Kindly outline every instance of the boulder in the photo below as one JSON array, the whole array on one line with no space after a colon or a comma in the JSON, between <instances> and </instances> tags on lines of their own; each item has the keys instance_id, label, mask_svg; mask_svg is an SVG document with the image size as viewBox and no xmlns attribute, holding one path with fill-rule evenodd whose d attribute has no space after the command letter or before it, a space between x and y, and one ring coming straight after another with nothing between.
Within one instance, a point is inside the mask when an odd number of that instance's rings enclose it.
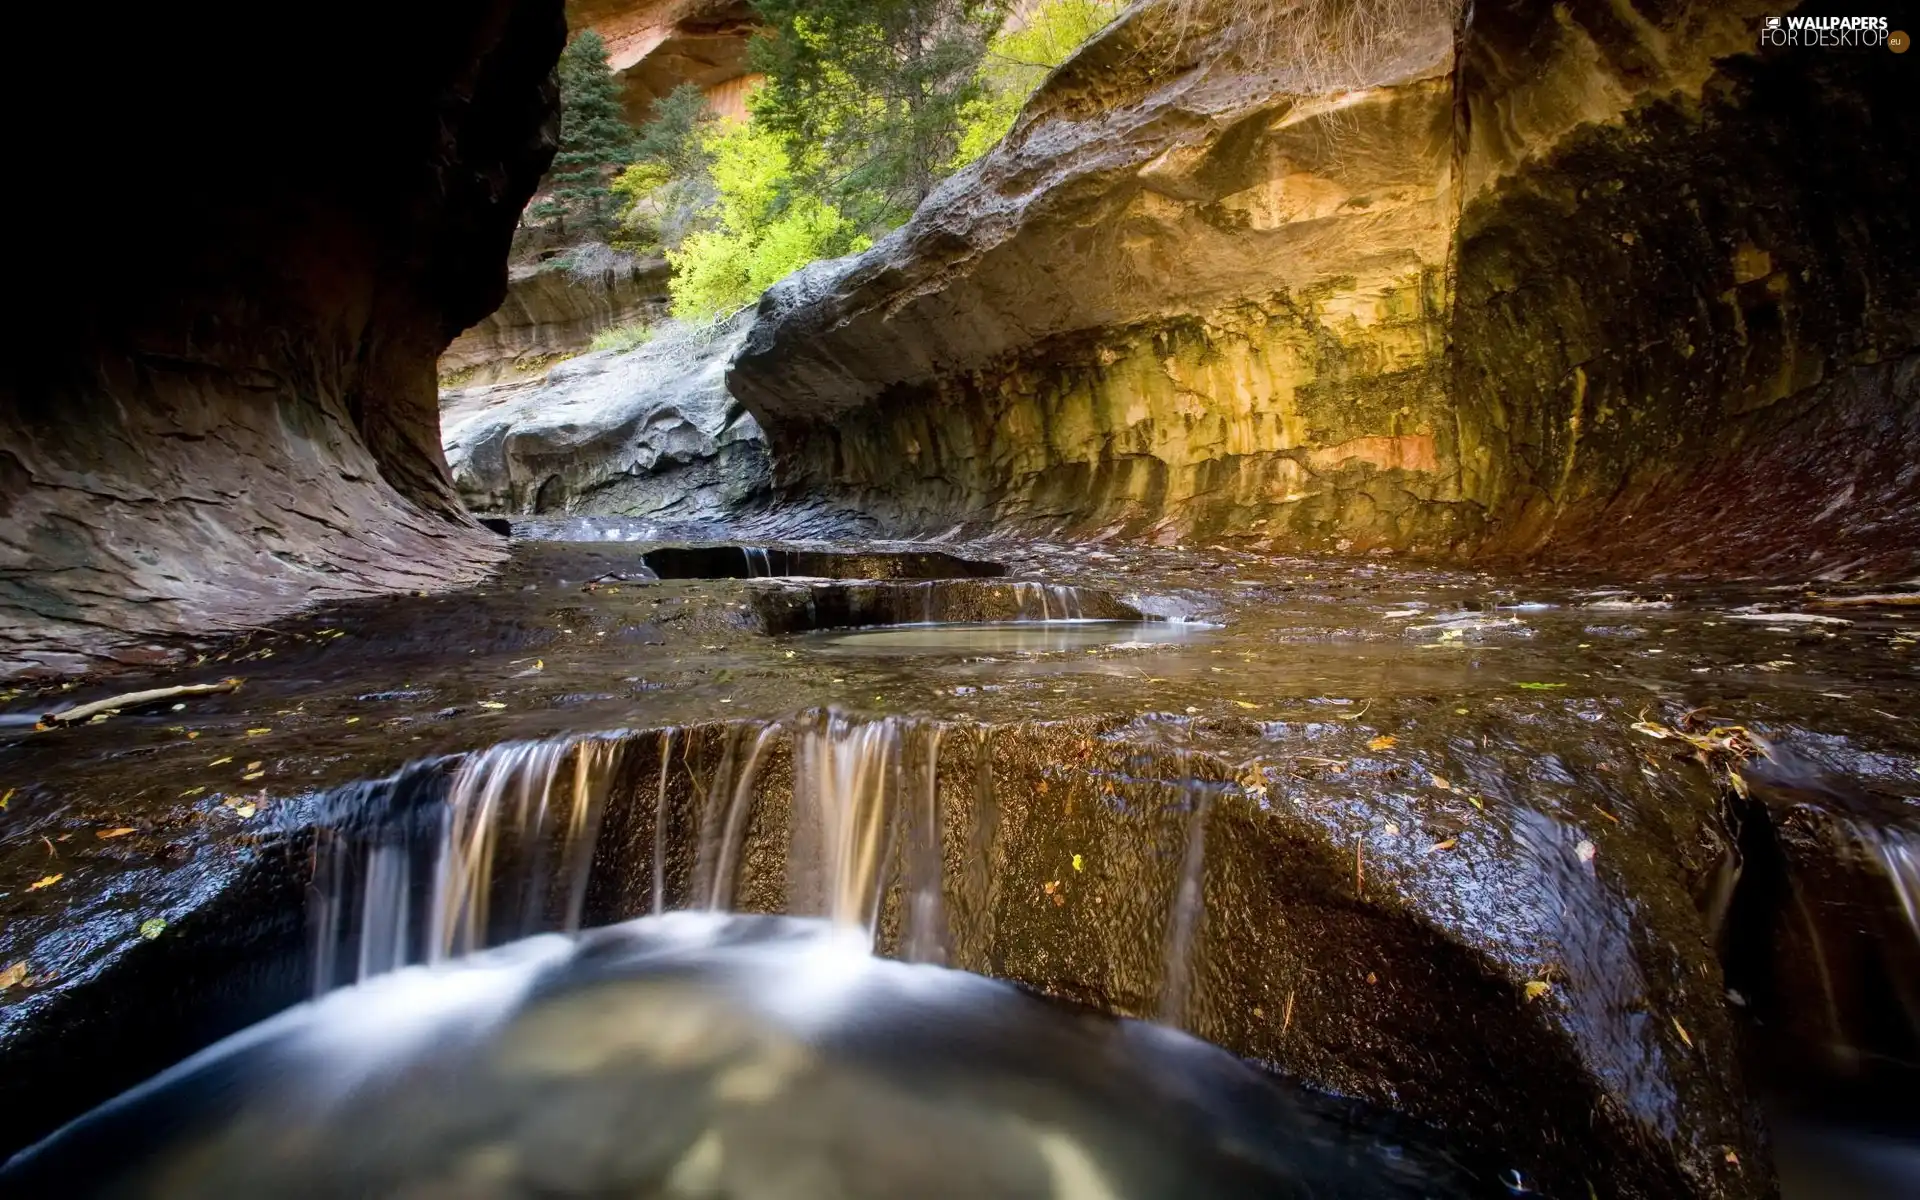
<instances>
[{"instance_id":1,"label":"boulder","mask_svg":"<svg viewBox=\"0 0 1920 1200\"><path fill-rule=\"evenodd\" d=\"M649 343L634 351L590 353L555 366L541 380L461 389L445 393L443 419L446 453L463 500L476 511L518 514L584 514L696 519L726 516L762 498L768 478L767 450L758 426L724 387L725 367L751 325L750 314L710 330L667 325Z\"/></svg>"}]
</instances>

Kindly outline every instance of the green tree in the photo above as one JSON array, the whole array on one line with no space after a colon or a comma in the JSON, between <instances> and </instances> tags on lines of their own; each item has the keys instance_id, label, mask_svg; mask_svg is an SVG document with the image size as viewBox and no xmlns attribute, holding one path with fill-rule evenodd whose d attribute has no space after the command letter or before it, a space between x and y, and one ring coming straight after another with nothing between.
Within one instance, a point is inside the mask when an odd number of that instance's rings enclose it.
<instances>
[{"instance_id":1,"label":"green tree","mask_svg":"<svg viewBox=\"0 0 1920 1200\"><path fill-rule=\"evenodd\" d=\"M655 103L651 119L639 130L634 149L635 160L612 181L610 188L622 198L618 230L610 240L616 248L642 253L678 248L691 231L714 223L710 214L716 202L706 141L716 119L700 86L684 83Z\"/></svg>"},{"instance_id":2,"label":"green tree","mask_svg":"<svg viewBox=\"0 0 1920 1200\"><path fill-rule=\"evenodd\" d=\"M531 213L532 218L569 234L604 237L611 232L619 205L608 185L615 174L634 159L635 132L625 119L619 87L608 64L606 46L599 34L587 29L573 38L562 53L558 66L561 100L560 146L547 181L552 191Z\"/></svg>"},{"instance_id":3,"label":"green tree","mask_svg":"<svg viewBox=\"0 0 1920 1200\"><path fill-rule=\"evenodd\" d=\"M756 121L779 139L805 189L830 201L860 226L875 231L904 220L951 168L963 126L962 111L986 90L977 73L988 44L1008 16L1009 0L754 0L768 27L750 43L750 64L768 78L750 103Z\"/></svg>"},{"instance_id":4,"label":"green tree","mask_svg":"<svg viewBox=\"0 0 1920 1200\"><path fill-rule=\"evenodd\" d=\"M690 234L678 250L668 249L674 316L691 321L708 321L753 302L768 286L815 259L856 251L870 244L832 205L811 194L796 191L779 137L757 123L726 122L704 141L717 201L718 227Z\"/></svg>"},{"instance_id":5,"label":"green tree","mask_svg":"<svg viewBox=\"0 0 1920 1200\"><path fill-rule=\"evenodd\" d=\"M655 103L649 121L640 128L634 144L633 160L637 162L658 162L673 176L686 177L705 169L704 134L715 118L702 88L692 83L682 83Z\"/></svg>"},{"instance_id":6,"label":"green tree","mask_svg":"<svg viewBox=\"0 0 1920 1200\"><path fill-rule=\"evenodd\" d=\"M1126 6L1127 0L1044 0L1027 12L1017 28L1004 29L992 39L979 72L980 93L961 107L961 132L952 165L955 169L985 154L1010 131L1028 97L1052 71L1113 20Z\"/></svg>"}]
</instances>

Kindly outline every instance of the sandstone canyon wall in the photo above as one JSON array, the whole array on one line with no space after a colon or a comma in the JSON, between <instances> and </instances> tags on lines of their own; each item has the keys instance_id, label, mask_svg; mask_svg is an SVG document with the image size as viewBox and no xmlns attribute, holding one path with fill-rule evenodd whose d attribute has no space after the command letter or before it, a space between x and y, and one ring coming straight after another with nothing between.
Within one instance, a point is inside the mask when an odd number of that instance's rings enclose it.
<instances>
[{"instance_id":1,"label":"sandstone canyon wall","mask_svg":"<svg viewBox=\"0 0 1920 1200\"><path fill-rule=\"evenodd\" d=\"M1881 51L1755 53L1764 6L1496 0L1467 8L1412 0L1367 7L1272 1L1247 5L1137 6L1042 86L1001 148L942 187L907 225L860 257L815 266L773 289L729 382L769 434L783 488L917 531L966 523L1166 539L1255 533L1279 548L1586 559L1658 569L1896 575L1920 571L1920 402L1912 353L1920 338L1910 156L1920 110L1899 100L1911 63Z\"/></svg>"},{"instance_id":2,"label":"sandstone canyon wall","mask_svg":"<svg viewBox=\"0 0 1920 1200\"><path fill-rule=\"evenodd\" d=\"M548 78L565 36L560 0L440 0L397 8L353 0L308 12L297 37L282 38L252 5L141 6L101 22L85 70L88 105L64 103L77 85L49 55L8 75L6 111L27 114L13 159L41 182L8 198L19 276L42 281L0 355L0 677L154 660L177 650L169 635L254 623L313 600L393 589L428 589L479 577L502 552L460 509L438 445L435 360L451 338L499 304L512 227L553 153L557 100Z\"/></svg>"},{"instance_id":3,"label":"sandstone canyon wall","mask_svg":"<svg viewBox=\"0 0 1920 1200\"><path fill-rule=\"evenodd\" d=\"M464 385L490 382L536 371L555 359L584 351L600 331L632 322L656 323L666 318L670 303L668 263L660 258L638 260L595 246L586 248L594 257L580 268L543 263L512 266L506 295L499 307L455 338L440 359L440 374Z\"/></svg>"},{"instance_id":4,"label":"sandstone canyon wall","mask_svg":"<svg viewBox=\"0 0 1920 1200\"><path fill-rule=\"evenodd\" d=\"M716 110L736 117L744 115L744 94L740 83L747 75L747 42L761 23L749 0L567 0L567 15L570 28L594 28L608 43L609 61L623 87L630 120L637 124L648 118L653 102L683 83L693 83L705 90Z\"/></svg>"}]
</instances>

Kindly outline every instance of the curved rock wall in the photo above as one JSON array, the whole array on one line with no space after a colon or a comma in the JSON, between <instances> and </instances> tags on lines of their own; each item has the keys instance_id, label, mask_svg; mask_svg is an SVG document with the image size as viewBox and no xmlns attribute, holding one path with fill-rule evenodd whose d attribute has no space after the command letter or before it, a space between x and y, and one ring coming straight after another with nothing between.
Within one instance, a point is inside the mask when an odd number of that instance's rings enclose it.
<instances>
[{"instance_id":1,"label":"curved rock wall","mask_svg":"<svg viewBox=\"0 0 1920 1200\"><path fill-rule=\"evenodd\" d=\"M906 226L860 257L814 267L773 289L729 382L768 430L783 487L910 529L1003 525L1168 539L1253 533L1281 548L1555 557L1708 572L1821 570L1851 576L1920 571L1920 480L1904 463L1919 419L1908 352L1919 346L1911 174L1901 150L1919 131L1897 95L1906 63L1883 50L1755 52L1764 5L1477 3L1457 25L1449 4L1396 3L1373 40L1358 39L1337 5L1212 5L1185 26L1144 5L1053 75L1000 149L941 188ZM1332 65L1274 49L1344 42L1353 52Z\"/></svg>"},{"instance_id":2,"label":"curved rock wall","mask_svg":"<svg viewBox=\"0 0 1920 1200\"><path fill-rule=\"evenodd\" d=\"M717 90L724 106L728 85L746 76L746 43L762 24L750 0L567 0L569 26L597 30L608 43L610 63L623 86L630 119L639 124L649 116L653 102L687 81L697 84L714 96Z\"/></svg>"},{"instance_id":3,"label":"curved rock wall","mask_svg":"<svg viewBox=\"0 0 1920 1200\"><path fill-rule=\"evenodd\" d=\"M136 10L103 25L88 44L87 107L54 102L76 85L49 55L8 74L6 111L35 113L14 152L42 184L8 198L7 228L24 231L14 269L41 281L0 357L0 677L152 661L180 650L171 634L249 624L319 599L385 590L431 588L477 578L501 552L461 511L438 444L435 360L450 339L499 303L513 224L553 153L557 101L548 78L565 35L559 0L436 1L402 9L353 0L310 14L299 40L272 38L253 7L230 3ZM103 133L90 114L115 113L113 171L102 174Z\"/></svg>"},{"instance_id":4,"label":"curved rock wall","mask_svg":"<svg viewBox=\"0 0 1920 1200\"><path fill-rule=\"evenodd\" d=\"M610 265L601 270L582 271L544 264L516 266L510 270L507 296L499 307L455 339L438 361L440 374L467 383L482 383L540 367L552 359L585 350L599 331L637 321L656 322L665 319L670 302L668 265L663 258L634 261L624 255L604 254Z\"/></svg>"},{"instance_id":5,"label":"curved rock wall","mask_svg":"<svg viewBox=\"0 0 1920 1200\"><path fill-rule=\"evenodd\" d=\"M708 331L667 324L648 345L626 353L598 352L555 366L540 380L467 388L445 393L442 417L447 455L462 499L475 511L496 513L621 515L679 521L721 519L764 500L769 480L767 449L759 427L725 388L725 369L752 321L749 313Z\"/></svg>"}]
</instances>

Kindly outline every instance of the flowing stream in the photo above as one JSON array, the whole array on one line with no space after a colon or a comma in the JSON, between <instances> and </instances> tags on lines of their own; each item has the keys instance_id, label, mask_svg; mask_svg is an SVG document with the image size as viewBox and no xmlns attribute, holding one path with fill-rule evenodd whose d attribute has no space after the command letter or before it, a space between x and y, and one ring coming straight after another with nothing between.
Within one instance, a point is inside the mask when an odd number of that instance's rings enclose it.
<instances>
[{"instance_id":1,"label":"flowing stream","mask_svg":"<svg viewBox=\"0 0 1920 1200\"><path fill-rule=\"evenodd\" d=\"M15 875L0 962L25 964L29 1000L0 1009L0 1031L29 1045L118 972L238 922L304 927L274 1006L418 975L450 988L473 956L654 918L794 915L883 975L882 959L963 969L1091 1010L1174 1025L1253 1061L1447 1129L1475 1187L1608 1194L1584 1163L1644 1161L1639 1131L1736 1113L1698 1137L1733 1146L1746 1127L1722 1092L1743 1020L1779 1058L1749 1068L1773 1088L1843 1067L1881 1083L1920 1043L1920 731L1911 704L1920 608L1820 605L1820 594L1497 577L1384 563L1265 559L1221 549L962 547L956 553L682 548L646 569L651 542L520 543L502 579L465 593L342 606L213 648L193 679L244 676L244 688L45 735L0 729L9 802L0 865ZM174 986L164 974L96 1019L147 1031L98 1049L151 1072L197 1046L165 1041L185 1020L174 998L228 982ZM95 698L79 692L13 700L20 715Z\"/></svg>"}]
</instances>

